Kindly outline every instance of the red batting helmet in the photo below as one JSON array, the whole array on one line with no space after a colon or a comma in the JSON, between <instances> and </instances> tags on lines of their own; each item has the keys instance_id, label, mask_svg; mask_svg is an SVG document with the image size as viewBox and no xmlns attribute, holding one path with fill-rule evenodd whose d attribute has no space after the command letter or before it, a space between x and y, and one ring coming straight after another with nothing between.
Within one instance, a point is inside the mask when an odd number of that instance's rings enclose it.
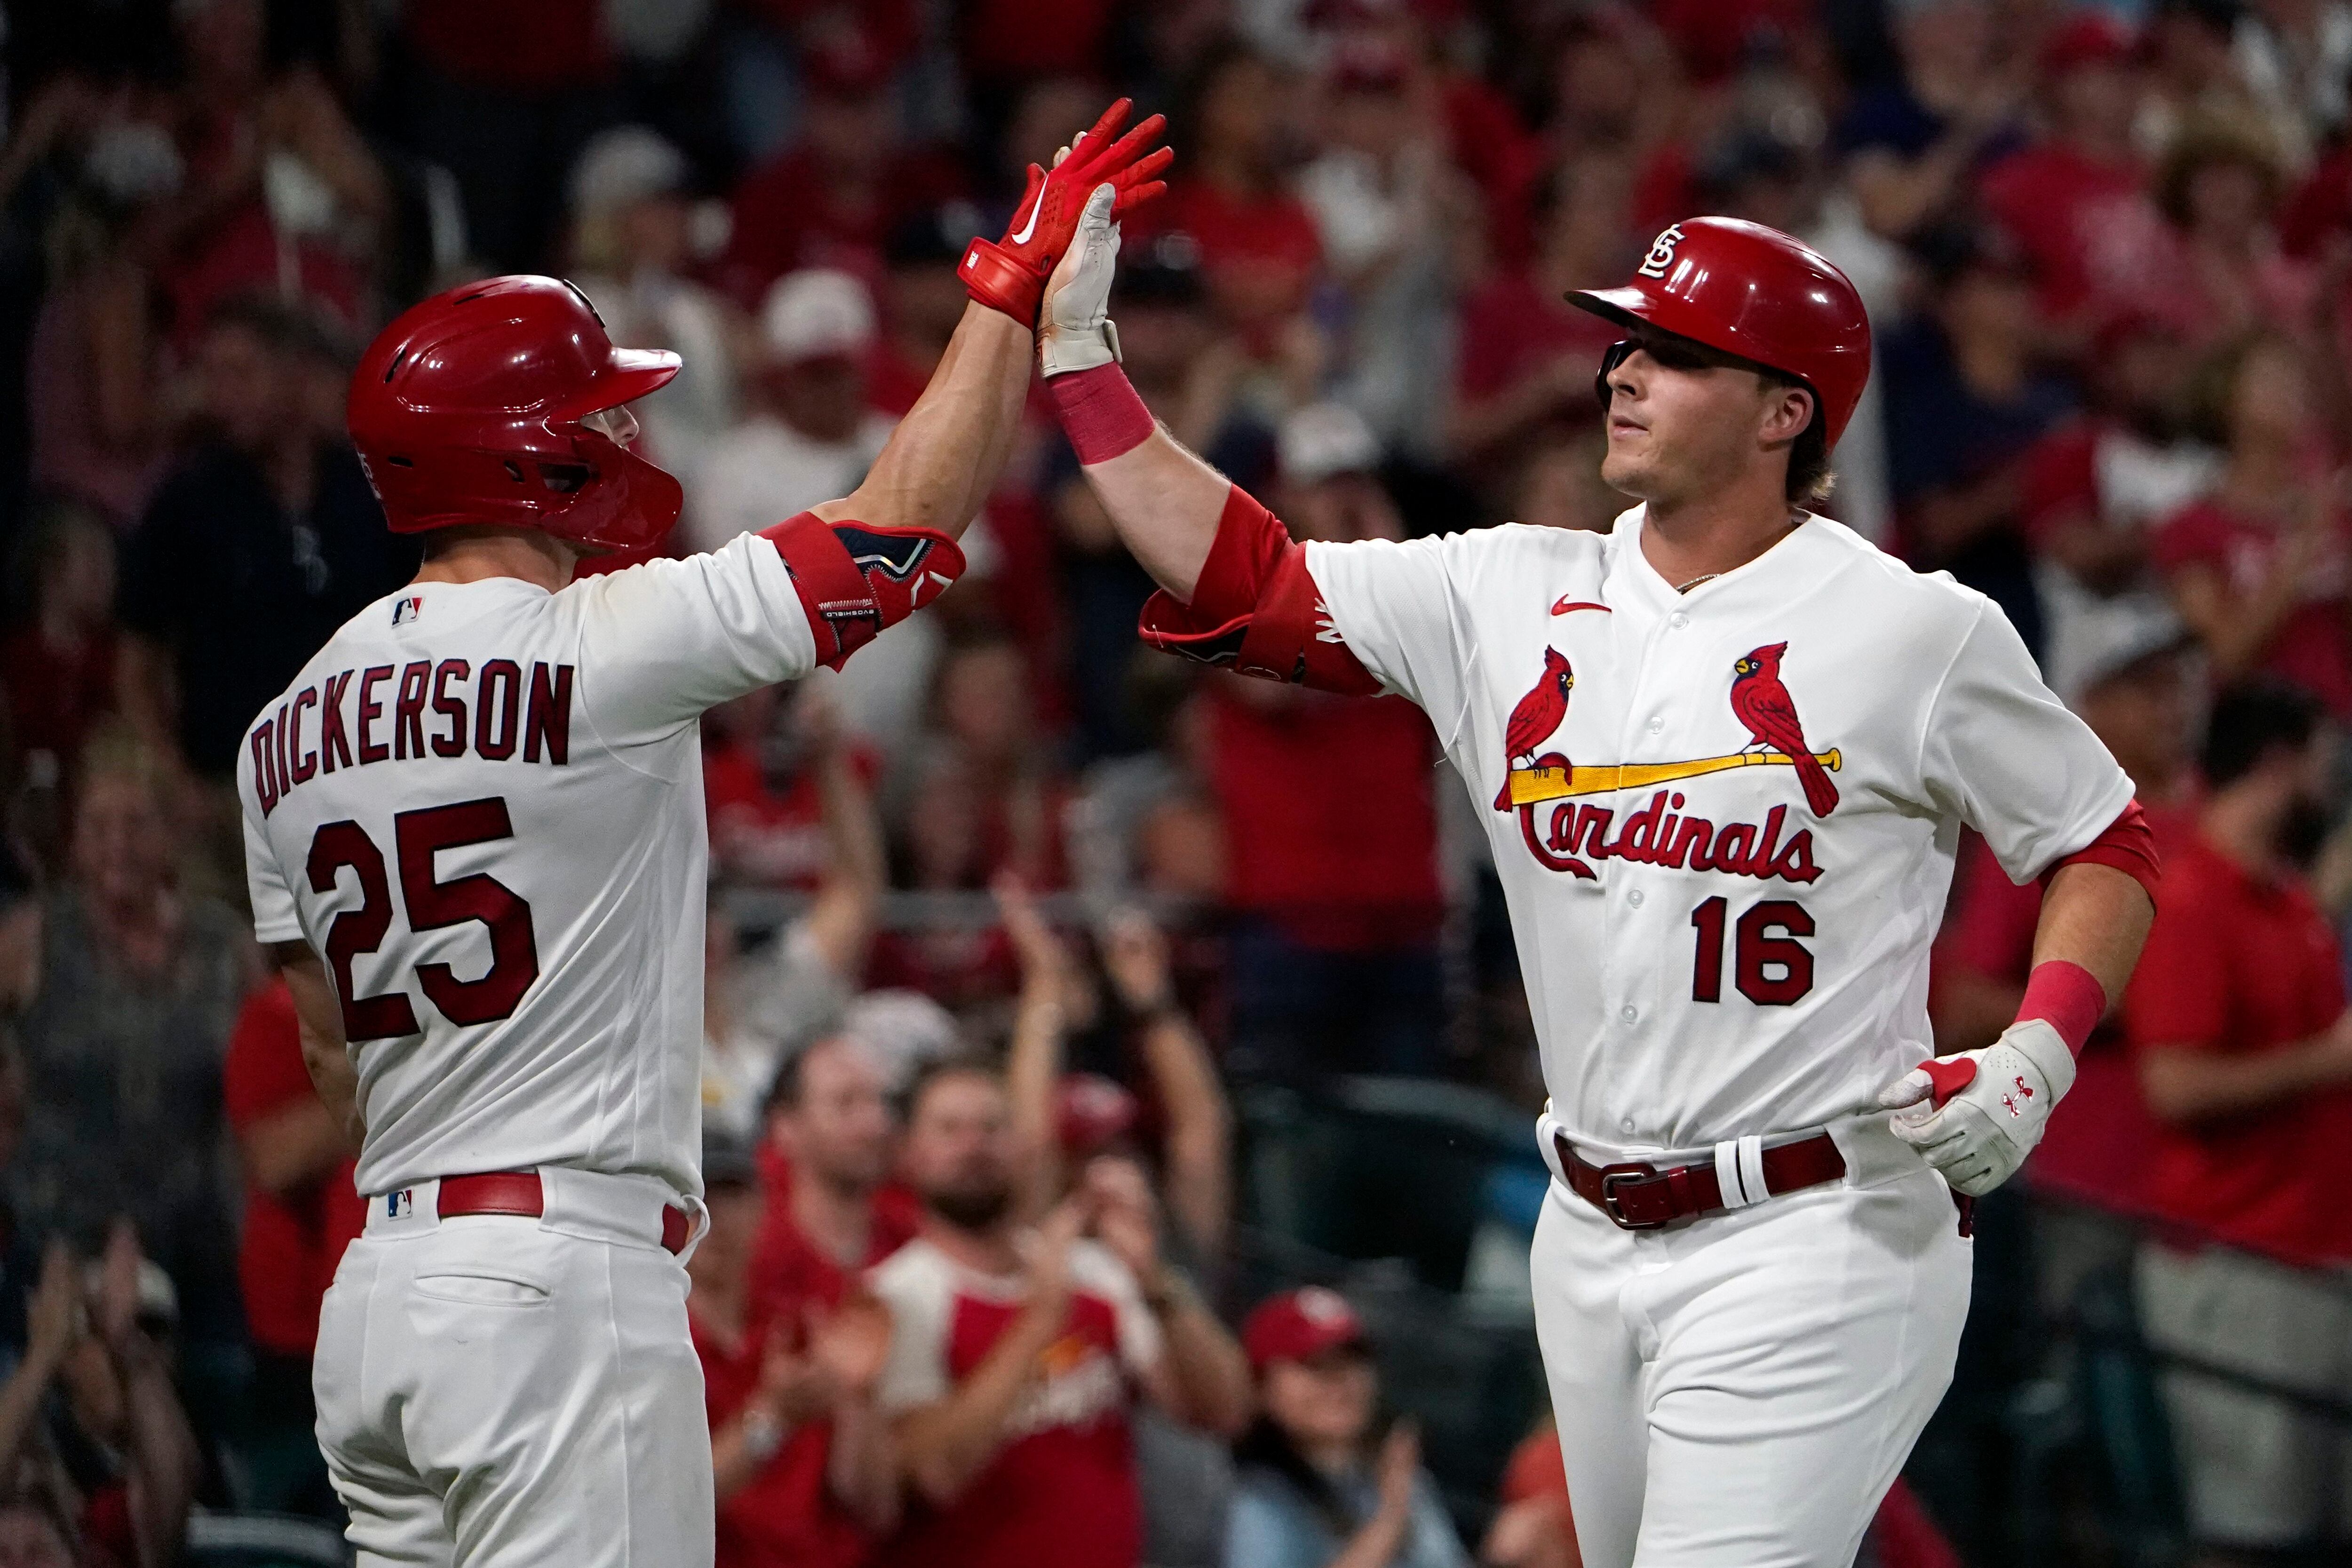
<instances>
[{"instance_id":1,"label":"red batting helmet","mask_svg":"<svg viewBox=\"0 0 2352 1568\"><path fill-rule=\"evenodd\" d=\"M616 549L653 545L675 525L683 503L677 479L581 422L589 415L625 403L667 384L681 367L675 352L616 349L587 298L570 283L539 276L509 276L471 283L427 299L401 315L371 345L355 372L347 405L349 429L392 529L404 534L468 523L532 528L574 542Z\"/></svg>"},{"instance_id":2,"label":"red batting helmet","mask_svg":"<svg viewBox=\"0 0 2352 1568\"><path fill-rule=\"evenodd\" d=\"M1624 326L1644 323L1803 381L1815 395L1829 446L1835 447L1862 394L1871 366L1871 336L1865 309L1851 280L1831 262L1788 235L1750 221L1705 215L1670 225L1655 238L1628 286L1615 289L1570 291L1567 302Z\"/></svg>"}]
</instances>

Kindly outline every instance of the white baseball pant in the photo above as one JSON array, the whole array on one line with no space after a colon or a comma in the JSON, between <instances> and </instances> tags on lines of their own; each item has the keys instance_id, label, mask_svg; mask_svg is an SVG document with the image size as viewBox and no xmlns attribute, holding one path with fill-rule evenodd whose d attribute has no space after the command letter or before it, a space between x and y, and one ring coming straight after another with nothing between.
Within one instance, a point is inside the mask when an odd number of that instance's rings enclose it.
<instances>
[{"instance_id":1,"label":"white baseball pant","mask_svg":"<svg viewBox=\"0 0 2352 1568\"><path fill-rule=\"evenodd\" d=\"M688 1334L682 1261L660 1247L660 1210L677 1197L659 1180L546 1167L541 1171L546 1212L537 1218L487 1215L438 1218L436 1182L372 1200L366 1234L352 1244L324 1300L314 1370L319 1436L362 1568L706 1568L713 1560L714 1498L701 1371Z\"/></svg>"},{"instance_id":2,"label":"white baseball pant","mask_svg":"<svg viewBox=\"0 0 2352 1568\"><path fill-rule=\"evenodd\" d=\"M1911 1154L1906 1174L1891 1138L1846 1124L1835 1128L1850 1172L1844 1179L1658 1231L1624 1231L1554 1176L1535 1234L1531 1263L1538 1336L1559 1431L1576 1531L1585 1568L1849 1568L1866 1526L1949 1382L1969 1298L1972 1243L1961 1237L1947 1185ZM1637 1158L1664 1166L1710 1160L1713 1153L1631 1152L1578 1145L1594 1164Z\"/></svg>"}]
</instances>

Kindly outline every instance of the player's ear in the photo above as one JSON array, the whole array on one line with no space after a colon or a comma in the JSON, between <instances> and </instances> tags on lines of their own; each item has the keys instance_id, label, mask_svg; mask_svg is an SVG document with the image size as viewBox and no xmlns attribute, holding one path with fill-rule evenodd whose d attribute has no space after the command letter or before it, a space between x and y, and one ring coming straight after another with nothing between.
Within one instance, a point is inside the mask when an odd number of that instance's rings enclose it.
<instances>
[{"instance_id":1,"label":"player's ear","mask_svg":"<svg viewBox=\"0 0 2352 1568\"><path fill-rule=\"evenodd\" d=\"M1760 441L1769 447L1794 442L1811 423L1816 409L1816 398L1809 388L1790 382L1766 380L1763 386L1764 397L1763 420L1759 433Z\"/></svg>"}]
</instances>

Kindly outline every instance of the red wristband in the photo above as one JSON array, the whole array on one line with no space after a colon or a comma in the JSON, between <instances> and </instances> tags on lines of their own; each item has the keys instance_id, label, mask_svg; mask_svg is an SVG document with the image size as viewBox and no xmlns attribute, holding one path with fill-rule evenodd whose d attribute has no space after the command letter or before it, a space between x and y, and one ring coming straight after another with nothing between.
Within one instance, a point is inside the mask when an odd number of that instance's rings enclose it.
<instances>
[{"instance_id":1,"label":"red wristband","mask_svg":"<svg viewBox=\"0 0 2352 1568\"><path fill-rule=\"evenodd\" d=\"M1118 456L1141 444L1156 429L1154 420L1117 362L1052 377L1046 382L1066 434L1082 465L1092 465Z\"/></svg>"},{"instance_id":2,"label":"red wristband","mask_svg":"<svg viewBox=\"0 0 2352 1568\"><path fill-rule=\"evenodd\" d=\"M2066 960L2049 960L2033 967L2015 1021L2039 1019L2051 1023L2072 1052L2078 1055L2106 1010L2107 998L2099 981L2084 967Z\"/></svg>"}]
</instances>

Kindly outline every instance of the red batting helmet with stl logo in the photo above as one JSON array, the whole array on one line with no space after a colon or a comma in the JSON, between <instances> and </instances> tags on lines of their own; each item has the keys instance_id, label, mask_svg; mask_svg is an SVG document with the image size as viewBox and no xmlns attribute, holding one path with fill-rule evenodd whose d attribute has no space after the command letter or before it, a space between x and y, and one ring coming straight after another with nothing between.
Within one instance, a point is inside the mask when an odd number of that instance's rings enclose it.
<instances>
[{"instance_id":1,"label":"red batting helmet with stl logo","mask_svg":"<svg viewBox=\"0 0 2352 1568\"><path fill-rule=\"evenodd\" d=\"M1572 305L1625 326L1644 323L1801 380L1816 392L1828 445L1834 447L1862 395L1869 373L1872 345L1867 314L1855 287L1838 267L1798 240L1768 226L1738 219L1704 215L1671 225L1655 238L1627 287L1570 292L1565 298Z\"/></svg>"},{"instance_id":2,"label":"red batting helmet with stl logo","mask_svg":"<svg viewBox=\"0 0 2352 1568\"><path fill-rule=\"evenodd\" d=\"M583 421L666 385L681 368L675 352L616 349L586 297L568 282L539 276L508 276L468 284L427 299L401 315L371 345L355 372L346 409L351 434L393 530L406 533L467 524L530 528L581 544L619 550L654 544L676 523L684 498L677 480Z\"/></svg>"}]
</instances>

